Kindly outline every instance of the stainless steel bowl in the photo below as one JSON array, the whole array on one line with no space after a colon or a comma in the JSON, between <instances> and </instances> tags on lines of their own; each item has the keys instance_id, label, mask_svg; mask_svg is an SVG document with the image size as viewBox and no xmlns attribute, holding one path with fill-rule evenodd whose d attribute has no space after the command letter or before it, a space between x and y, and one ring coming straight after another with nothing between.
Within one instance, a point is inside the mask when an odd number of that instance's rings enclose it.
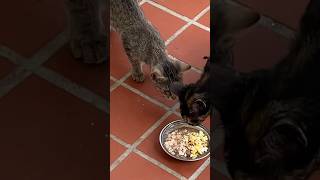
<instances>
[{"instance_id":1,"label":"stainless steel bowl","mask_svg":"<svg viewBox=\"0 0 320 180\"><path fill-rule=\"evenodd\" d=\"M202 132L208 137L208 141L210 142L210 133L208 129L202 125L196 126L189 125L189 124L182 120L177 120L175 121L174 121L165 126L160 133L159 138L160 144L162 148L167 154L176 159L184 161L196 161L202 159L206 157L210 154L210 144L209 142L208 145L208 151L194 159L185 157L172 155L166 148L164 145L164 143L169 133L170 133L178 129L184 128L188 128L198 130L204 131Z\"/></svg>"}]
</instances>

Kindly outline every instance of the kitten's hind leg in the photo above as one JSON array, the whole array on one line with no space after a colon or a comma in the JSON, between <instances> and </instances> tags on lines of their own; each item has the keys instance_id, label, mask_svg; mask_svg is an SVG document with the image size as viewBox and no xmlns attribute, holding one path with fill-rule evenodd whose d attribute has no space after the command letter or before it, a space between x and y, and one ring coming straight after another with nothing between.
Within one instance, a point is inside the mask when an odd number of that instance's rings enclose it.
<instances>
[{"instance_id":1,"label":"kitten's hind leg","mask_svg":"<svg viewBox=\"0 0 320 180\"><path fill-rule=\"evenodd\" d=\"M65 0L67 15L68 13L69 21L70 45L74 58L79 59L86 63L97 64L106 61L107 55L107 34L105 26L106 6L101 0Z\"/></svg>"},{"instance_id":2,"label":"kitten's hind leg","mask_svg":"<svg viewBox=\"0 0 320 180\"><path fill-rule=\"evenodd\" d=\"M141 62L137 56L131 49L135 49L137 48L132 48L130 44L127 40L127 38L123 38L122 36L123 44L123 46L125 50L132 67L131 72L131 76L134 81L139 82L143 82L145 78L143 73L142 66L143 63Z\"/></svg>"}]
</instances>

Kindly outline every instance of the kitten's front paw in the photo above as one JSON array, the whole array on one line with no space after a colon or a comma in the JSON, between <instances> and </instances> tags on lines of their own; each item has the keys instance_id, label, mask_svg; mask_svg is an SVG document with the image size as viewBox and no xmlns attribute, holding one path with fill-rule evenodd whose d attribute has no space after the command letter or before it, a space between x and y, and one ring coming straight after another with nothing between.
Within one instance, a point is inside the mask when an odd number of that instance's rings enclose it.
<instances>
[{"instance_id":1,"label":"kitten's front paw","mask_svg":"<svg viewBox=\"0 0 320 180\"><path fill-rule=\"evenodd\" d=\"M74 58L78 59L88 64L99 64L105 62L107 59L107 53L106 38L101 38L103 39L98 41L96 40L71 40L70 44L72 52Z\"/></svg>"},{"instance_id":2,"label":"kitten's front paw","mask_svg":"<svg viewBox=\"0 0 320 180\"><path fill-rule=\"evenodd\" d=\"M131 77L132 77L133 80L139 83L144 82L144 80L145 78L143 73L132 73Z\"/></svg>"}]
</instances>

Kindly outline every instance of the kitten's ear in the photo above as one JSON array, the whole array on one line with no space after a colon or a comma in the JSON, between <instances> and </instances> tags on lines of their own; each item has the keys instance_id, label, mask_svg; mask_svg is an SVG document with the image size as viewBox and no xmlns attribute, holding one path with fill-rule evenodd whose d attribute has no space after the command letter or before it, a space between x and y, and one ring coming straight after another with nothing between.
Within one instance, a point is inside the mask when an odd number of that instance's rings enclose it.
<instances>
[{"instance_id":1,"label":"kitten's ear","mask_svg":"<svg viewBox=\"0 0 320 180\"><path fill-rule=\"evenodd\" d=\"M162 70L156 69L158 68L153 68L150 74L151 78L154 82L162 82L166 80L168 79L162 75L164 74L160 71Z\"/></svg>"},{"instance_id":2,"label":"kitten's ear","mask_svg":"<svg viewBox=\"0 0 320 180\"><path fill-rule=\"evenodd\" d=\"M184 86L181 82L175 82L169 85L171 86L169 88L172 93L173 93L177 96L179 96L180 95L182 90Z\"/></svg>"},{"instance_id":3,"label":"kitten's ear","mask_svg":"<svg viewBox=\"0 0 320 180\"><path fill-rule=\"evenodd\" d=\"M176 68L180 70L180 72L183 72L188 70L191 69L191 65L185 63L180 61L174 60L173 61L175 62L173 62Z\"/></svg>"}]
</instances>

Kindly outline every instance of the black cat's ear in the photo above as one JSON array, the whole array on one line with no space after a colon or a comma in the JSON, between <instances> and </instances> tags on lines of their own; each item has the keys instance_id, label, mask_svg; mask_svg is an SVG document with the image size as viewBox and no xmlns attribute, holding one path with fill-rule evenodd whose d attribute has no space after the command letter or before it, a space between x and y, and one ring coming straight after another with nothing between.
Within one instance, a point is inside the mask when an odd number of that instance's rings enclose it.
<instances>
[{"instance_id":1,"label":"black cat's ear","mask_svg":"<svg viewBox=\"0 0 320 180\"><path fill-rule=\"evenodd\" d=\"M250 27L256 23L260 18L259 14L246 7L240 5L234 2L227 0L217 0L213 2L213 11L212 15L213 33L213 46L212 51L214 61L219 64L226 66L232 67L233 65L232 49L235 43L235 36L242 31Z\"/></svg>"},{"instance_id":2,"label":"black cat's ear","mask_svg":"<svg viewBox=\"0 0 320 180\"><path fill-rule=\"evenodd\" d=\"M244 6L238 4L229 0L219 0L214 3L213 16L214 35L217 36L213 38L219 38L228 34L234 34L253 25L254 24L260 19L260 14Z\"/></svg>"},{"instance_id":3,"label":"black cat's ear","mask_svg":"<svg viewBox=\"0 0 320 180\"><path fill-rule=\"evenodd\" d=\"M320 24L320 1L318 0L311 0L305 10L305 12L300 21L300 31L303 31L299 33L306 33L310 35L318 35L318 39L319 38ZM313 34L314 33L316 34Z\"/></svg>"},{"instance_id":4,"label":"black cat's ear","mask_svg":"<svg viewBox=\"0 0 320 180\"><path fill-rule=\"evenodd\" d=\"M301 66L308 63L311 60L318 61L318 59L316 58L308 58L308 57L318 53L320 48L320 1L318 0L310 0L309 4L308 5L305 10L305 12L300 21L300 29L296 39L296 44L292 50L294 54L299 54L296 56L300 56L304 58L296 58L296 60L300 62L294 63L290 59L290 63L294 64L298 64L297 69L301 69Z\"/></svg>"},{"instance_id":5,"label":"black cat's ear","mask_svg":"<svg viewBox=\"0 0 320 180\"><path fill-rule=\"evenodd\" d=\"M175 82L169 85L171 86L169 87L170 91L176 95L177 96L179 96L180 95L182 90L183 90L184 86L181 82Z\"/></svg>"}]
</instances>

